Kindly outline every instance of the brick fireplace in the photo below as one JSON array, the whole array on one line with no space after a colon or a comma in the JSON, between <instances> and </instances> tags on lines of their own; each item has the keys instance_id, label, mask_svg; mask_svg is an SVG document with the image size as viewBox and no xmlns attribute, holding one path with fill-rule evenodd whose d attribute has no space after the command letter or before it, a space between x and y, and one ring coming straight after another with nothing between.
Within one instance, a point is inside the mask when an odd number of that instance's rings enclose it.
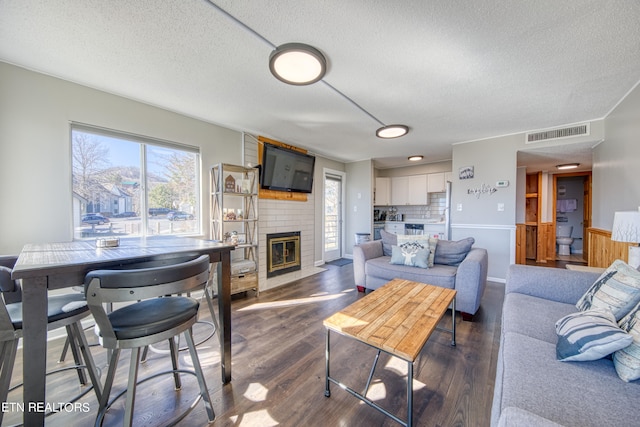
<instances>
[{"instance_id":1,"label":"brick fireplace","mask_svg":"<svg viewBox=\"0 0 640 427\"><path fill-rule=\"evenodd\" d=\"M300 231L288 232L268 234L266 236L267 245L266 250L267 278L269 278L299 270L301 269L301 262L300 249L301 245L300 236Z\"/></svg>"}]
</instances>

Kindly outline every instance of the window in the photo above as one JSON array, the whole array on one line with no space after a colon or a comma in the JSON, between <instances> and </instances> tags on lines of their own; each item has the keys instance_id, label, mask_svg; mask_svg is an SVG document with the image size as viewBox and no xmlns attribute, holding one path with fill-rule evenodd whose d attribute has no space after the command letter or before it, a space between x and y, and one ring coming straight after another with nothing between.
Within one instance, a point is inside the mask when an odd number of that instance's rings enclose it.
<instances>
[{"instance_id":1,"label":"window","mask_svg":"<svg viewBox=\"0 0 640 427\"><path fill-rule=\"evenodd\" d=\"M78 239L114 236L139 236L185 234L200 234L199 149L154 139L74 124L71 129L74 237Z\"/></svg>"}]
</instances>

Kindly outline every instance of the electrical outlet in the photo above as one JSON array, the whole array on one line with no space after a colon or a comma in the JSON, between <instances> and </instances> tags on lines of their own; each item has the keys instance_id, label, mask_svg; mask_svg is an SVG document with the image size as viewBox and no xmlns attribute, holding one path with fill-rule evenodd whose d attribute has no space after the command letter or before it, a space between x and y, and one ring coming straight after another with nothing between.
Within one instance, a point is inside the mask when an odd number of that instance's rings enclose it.
<instances>
[{"instance_id":1,"label":"electrical outlet","mask_svg":"<svg viewBox=\"0 0 640 427\"><path fill-rule=\"evenodd\" d=\"M497 210L501 212L504 211L505 208L504 203L498 203L497 206Z\"/></svg>"},{"instance_id":2,"label":"electrical outlet","mask_svg":"<svg viewBox=\"0 0 640 427\"><path fill-rule=\"evenodd\" d=\"M457 205L457 211L461 211L463 210L462 208L462 204L460 203L458 204Z\"/></svg>"}]
</instances>

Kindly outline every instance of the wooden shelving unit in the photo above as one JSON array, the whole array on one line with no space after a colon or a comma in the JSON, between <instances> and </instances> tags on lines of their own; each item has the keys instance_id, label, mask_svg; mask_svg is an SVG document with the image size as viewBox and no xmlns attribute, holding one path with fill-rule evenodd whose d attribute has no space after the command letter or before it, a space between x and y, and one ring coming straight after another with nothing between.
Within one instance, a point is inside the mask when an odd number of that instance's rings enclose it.
<instances>
[{"instance_id":1,"label":"wooden shelving unit","mask_svg":"<svg viewBox=\"0 0 640 427\"><path fill-rule=\"evenodd\" d=\"M235 294L251 290L259 292L258 283L258 196L259 178L257 169L227 164L219 164L212 167L210 173L211 186L210 209L211 214L210 239L236 244L236 249L232 252L231 269L231 293Z\"/></svg>"},{"instance_id":2,"label":"wooden shelving unit","mask_svg":"<svg viewBox=\"0 0 640 427\"><path fill-rule=\"evenodd\" d=\"M526 177L526 197L525 214L526 236L526 259L537 259L538 247L538 234L541 218L542 176L541 172L534 174L528 174Z\"/></svg>"}]
</instances>

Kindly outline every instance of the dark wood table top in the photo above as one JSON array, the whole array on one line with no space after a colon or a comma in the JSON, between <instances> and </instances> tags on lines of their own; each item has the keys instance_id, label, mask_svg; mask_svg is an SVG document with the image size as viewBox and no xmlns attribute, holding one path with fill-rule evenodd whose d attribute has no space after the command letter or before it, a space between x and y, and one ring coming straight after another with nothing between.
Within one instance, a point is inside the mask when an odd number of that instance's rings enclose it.
<instances>
[{"instance_id":1,"label":"dark wood table top","mask_svg":"<svg viewBox=\"0 0 640 427\"><path fill-rule=\"evenodd\" d=\"M25 245L13 270L12 278L17 279L40 276L54 271L58 273L69 271L81 270L90 265L92 269L98 269L102 264L112 266L114 261L133 262L168 254L173 255L187 254L191 252L213 252L233 250L233 246L212 241L186 237L166 236L153 236L155 237L121 238L119 247L105 248L97 248L95 240L52 243L38 243Z\"/></svg>"}]
</instances>

